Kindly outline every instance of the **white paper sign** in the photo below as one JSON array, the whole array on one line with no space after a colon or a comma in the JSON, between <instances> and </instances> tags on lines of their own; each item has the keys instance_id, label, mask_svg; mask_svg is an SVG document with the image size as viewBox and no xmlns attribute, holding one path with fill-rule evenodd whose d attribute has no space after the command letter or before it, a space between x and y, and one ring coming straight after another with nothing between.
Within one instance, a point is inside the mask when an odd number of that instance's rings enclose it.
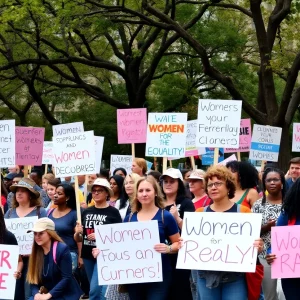
<instances>
[{"instance_id":1,"label":"white paper sign","mask_svg":"<svg viewBox=\"0 0 300 300\"><path fill-rule=\"evenodd\" d=\"M112 175L114 171L117 168L123 168L126 170L127 174L131 174L132 172L131 168L132 166L132 156L130 155L111 155L110 167L110 171Z\"/></svg>"},{"instance_id":2,"label":"white paper sign","mask_svg":"<svg viewBox=\"0 0 300 300\"><path fill-rule=\"evenodd\" d=\"M22 255L27 255L31 254L31 251L33 243L34 238L33 233L27 233L27 231L33 228L34 224L38 219L38 216L33 216L35 217L17 218L5 219L5 223L8 230L14 234L17 240L19 247L19 253Z\"/></svg>"},{"instance_id":3,"label":"white paper sign","mask_svg":"<svg viewBox=\"0 0 300 300\"><path fill-rule=\"evenodd\" d=\"M103 148L104 141L104 137L100 136L96 136L94 137L95 141L95 150L96 168L97 173L101 172L100 171L102 158Z\"/></svg>"},{"instance_id":4,"label":"white paper sign","mask_svg":"<svg viewBox=\"0 0 300 300\"><path fill-rule=\"evenodd\" d=\"M292 152L300 152L300 123L293 123L293 130L292 147Z\"/></svg>"},{"instance_id":5,"label":"white paper sign","mask_svg":"<svg viewBox=\"0 0 300 300\"><path fill-rule=\"evenodd\" d=\"M69 134L73 134L81 132L84 132L84 129L83 122L76 122L72 123L68 123L66 124L54 125L52 126L53 132L53 136L59 136Z\"/></svg>"},{"instance_id":6,"label":"white paper sign","mask_svg":"<svg viewBox=\"0 0 300 300\"><path fill-rule=\"evenodd\" d=\"M278 127L266 126L254 124L252 138L251 143L251 147L249 155L249 159L258 160L262 160L278 162L278 156L279 152L282 128Z\"/></svg>"},{"instance_id":7,"label":"white paper sign","mask_svg":"<svg viewBox=\"0 0 300 300\"><path fill-rule=\"evenodd\" d=\"M62 177L71 176L92 174L96 174L95 153L95 145L94 132L92 131L78 133L53 137L53 151L54 155L55 175L57 177Z\"/></svg>"},{"instance_id":8,"label":"white paper sign","mask_svg":"<svg viewBox=\"0 0 300 300\"><path fill-rule=\"evenodd\" d=\"M158 225L157 221L137 222L129 222L116 224L102 225L95 226L96 242L97 246L101 251L97 258L98 276L98 281L99 285L123 284L149 282L159 282L163 281L162 272L161 254L157 252L153 249L155 245L160 243Z\"/></svg>"},{"instance_id":9,"label":"white paper sign","mask_svg":"<svg viewBox=\"0 0 300 300\"><path fill-rule=\"evenodd\" d=\"M189 120L191 121L187 121L187 127L186 144L185 157L195 156L205 154L206 152L205 147L201 148L197 147L196 144L197 129L198 121L196 120Z\"/></svg>"},{"instance_id":10,"label":"white paper sign","mask_svg":"<svg viewBox=\"0 0 300 300\"><path fill-rule=\"evenodd\" d=\"M253 246L254 241L260 237L262 215L254 213L230 213L208 212L185 212L184 217L181 236L184 242L183 246L179 251L177 265L177 269L185 269L218 271L237 272L254 272L256 267L257 251Z\"/></svg>"},{"instance_id":11,"label":"white paper sign","mask_svg":"<svg viewBox=\"0 0 300 300\"><path fill-rule=\"evenodd\" d=\"M49 141L44 141L43 148L43 152L42 163L45 164L53 164L53 158L54 160L53 151L53 142Z\"/></svg>"},{"instance_id":12,"label":"white paper sign","mask_svg":"<svg viewBox=\"0 0 300 300\"><path fill-rule=\"evenodd\" d=\"M185 153L186 136L187 118L187 113L149 113L148 116L147 137L146 148L146 156L155 157L184 157Z\"/></svg>"},{"instance_id":13,"label":"white paper sign","mask_svg":"<svg viewBox=\"0 0 300 300\"><path fill-rule=\"evenodd\" d=\"M197 140L196 145L199 147L217 147L222 148L226 147L231 148L239 148L239 139L240 125L242 102L235 100L218 100L200 99L198 107L198 117Z\"/></svg>"},{"instance_id":14,"label":"white paper sign","mask_svg":"<svg viewBox=\"0 0 300 300\"><path fill-rule=\"evenodd\" d=\"M220 165L226 166L227 163L231 161L237 161L237 158L235 154L234 154L230 156L224 160L217 164Z\"/></svg>"},{"instance_id":15,"label":"white paper sign","mask_svg":"<svg viewBox=\"0 0 300 300\"><path fill-rule=\"evenodd\" d=\"M0 244L0 281L1 299L14 299L15 291L16 280L13 275L17 268L19 256L19 249L17 245L8 245Z\"/></svg>"},{"instance_id":16,"label":"white paper sign","mask_svg":"<svg viewBox=\"0 0 300 300\"><path fill-rule=\"evenodd\" d=\"M4 168L8 167L16 165L15 164L15 120L1 120L0 123L0 168Z\"/></svg>"}]
</instances>

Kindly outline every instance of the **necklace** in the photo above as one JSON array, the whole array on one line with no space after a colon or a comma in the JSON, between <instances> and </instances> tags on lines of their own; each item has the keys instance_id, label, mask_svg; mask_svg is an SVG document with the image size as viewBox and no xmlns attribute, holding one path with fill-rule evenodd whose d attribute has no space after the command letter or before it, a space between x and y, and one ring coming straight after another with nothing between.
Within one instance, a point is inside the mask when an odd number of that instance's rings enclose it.
<instances>
[{"instance_id":1,"label":"necklace","mask_svg":"<svg viewBox=\"0 0 300 300\"><path fill-rule=\"evenodd\" d=\"M45 262L43 265L43 276L46 277L47 277L49 270L49 258L48 253L46 256L45 254L44 261L47 257L48 262L47 265L47 270L45 274L44 270L45 272Z\"/></svg>"}]
</instances>

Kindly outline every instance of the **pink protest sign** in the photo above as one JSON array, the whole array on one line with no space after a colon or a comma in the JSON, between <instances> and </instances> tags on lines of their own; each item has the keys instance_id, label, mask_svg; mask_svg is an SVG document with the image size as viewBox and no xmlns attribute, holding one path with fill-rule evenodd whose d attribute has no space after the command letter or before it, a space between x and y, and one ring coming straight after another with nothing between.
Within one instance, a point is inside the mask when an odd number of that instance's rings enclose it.
<instances>
[{"instance_id":1,"label":"pink protest sign","mask_svg":"<svg viewBox=\"0 0 300 300\"><path fill-rule=\"evenodd\" d=\"M296 278L300 277L300 243L299 234L300 228L299 224L294 226L286 226L272 227L271 232L271 252L276 255L276 259L274 261L271 266L271 274L273 279L280 278Z\"/></svg>"},{"instance_id":2,"label":"pink protest sign","mask_svg":"<svg viewBox=\"0 0 300 300\"><path fill-rule=\"evenodd\" d=\"M236 149L232 148L225 148L225 153L240 152L248 152L250 151L251 139L251 120L249 119L241 119L240 124L240 129L239 144L239 148Z\"/></svg>"},{"instance_id":3,"label":"pink protest sign","mask_svg":"<svg viewBox=\"0 0 300 300\"><path fill-rule=\"evenodd\" d=\"M141 108L137 109L117 109L117 120L118 140L118 144L146 143L147 125L147 112L146 108Z\"/></svg>"},{"instance_id":4,"label":"pink protest sign","mask_svg":"<svg viewBox=\"0 0 300 300\"><path fill-rule=\"evenodd\" d=\"M45 132L45 128L29 127L15 127L16 145L16 164L21 165L33 165L37 166L42 165L43 149L44 138Z\"/></svg>"}]
</instances>

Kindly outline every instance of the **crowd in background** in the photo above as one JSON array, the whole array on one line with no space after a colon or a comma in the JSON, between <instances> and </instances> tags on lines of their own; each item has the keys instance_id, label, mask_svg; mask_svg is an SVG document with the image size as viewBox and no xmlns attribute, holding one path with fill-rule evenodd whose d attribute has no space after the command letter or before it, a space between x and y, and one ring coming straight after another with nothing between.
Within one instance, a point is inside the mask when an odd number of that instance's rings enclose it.
<instances>
[{"instance_id":1,"label":"crowd in background","mask_svg":"<svg viewBox=\"0 0 300 300\"><path fill-rule=\"evenodd\" d=\"M101 169L99 174L88 175L88 183L85 175L78 176L79 191L77 191L81 208L81 221L77 220L74 178L68 177L57 179L51 172L44 174L37 168L33 168L27 178L19 166L9 168L1 181L0 244L18 245L16 239L5 227L4 219L32 217L36 215L39 219L32 230L34 234L34 241L31 255L19 257L18 267L15 273L17 279L15 295L16 300L70 299L115 300L119 299L154 300L174 299L195 300L245 300L249 299L288 300L299 299L300 283L299 278L277 280L271 278L271 265L276 257L271 250L271 230L272 226L300 225L300 178L300 158L293 158L286 174L273 163L266 163L260 171L248 162L231 161L225 166L211 166L207 171L169 168L162 174L157 171L147 169L146 161L141 158L134 158L132 165L132 173L128 174L124 168L116 168L112 175L107 169ZM263 266L264 272L259 284L250 281L246 273L176 269L177 254L183 242L180 237L184 213L195 212L262 213L261 239L253 241L259 252L257 264ZM101 250L96 248L94 225L145 221L158 220L160 243L152 246L162 255L163 281L150 283L130 284L123 287L115 285L102 286L98 285L97 262L96 258Z\"/></svg>"}]
</instances>

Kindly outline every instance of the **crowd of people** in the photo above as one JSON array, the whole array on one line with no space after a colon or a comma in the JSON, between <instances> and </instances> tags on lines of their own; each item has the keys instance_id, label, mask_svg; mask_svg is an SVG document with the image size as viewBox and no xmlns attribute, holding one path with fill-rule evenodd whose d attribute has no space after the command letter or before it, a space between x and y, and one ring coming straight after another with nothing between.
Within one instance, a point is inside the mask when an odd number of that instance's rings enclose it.
<instances>
[{"instance_id":1,"label":"crowd of people","mask_svg":"<svg viewBox=\"0 0 300 300\"><path fill-rule=\"evenodd\" d=\"M170 168L161 173L147 169L146 161L141 158L134 158L132 165L132 173L128 174L124 168L116 168L112 175L108 170L102 169L99 174L88 175L88 182L85 175L78 176L79 191L74 189L74 178L69 177L57 179L51 172L44 174L37 168L32 169L27 178L19 166L8 169L8 173L1 178L0 244L17 245L17 241L14 235L6 229L4 219L23 218L37 216L38 220L30 231L35 235L30 256L20 255L17 269L14 274L16 279L15 300L24 300L64 299L73 300L83 299L100 300L106 299L155 300L233 300L295 300L300 298L300 278L286 278L281 280L271 279L271 265L276 258L271 249L271 227L276 226L300 225L300 158L293 158L286 174L272 163L266 163L259 173L253 165L247 162L231 161L225 166L212 166L205 170L182 170ZM263 266L263 276L255 273L250 277L246 273L234 272L176 269L177 254L184 243L180 236L185 212L262 213L261 238L253 241L253 245L258 249L257 265ZM98 284L97 257L101 250L96 247L94 225L112 224L126 222L139 222L157 219L160 240L159 244L153 245L154 250L161 254L162 262L163 282L155 282L102 286ZM81 220L78 220L76 210L76 191L80 203ZM256 280L250 281L256 276Z\"/></svg>"}]
</instances>

